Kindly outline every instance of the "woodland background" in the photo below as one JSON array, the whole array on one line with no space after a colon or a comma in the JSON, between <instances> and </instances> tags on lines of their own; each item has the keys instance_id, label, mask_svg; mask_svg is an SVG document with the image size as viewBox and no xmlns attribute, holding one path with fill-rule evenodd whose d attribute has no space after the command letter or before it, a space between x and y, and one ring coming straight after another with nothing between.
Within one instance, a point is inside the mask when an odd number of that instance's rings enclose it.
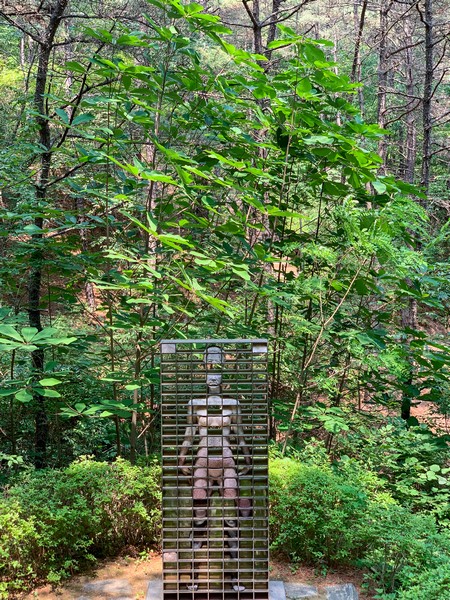
<instances>
[{"instance_id":1,"label":"woodland background","mask_svg":"<svg viewBox=\"0 0 450 600\"><path fill-rule=\"evenodd\" d=\"M272 547L297 563L313 563L324 569L351 564L365 570L368 585L379 598L447 598L450 579L448 413L450 400L448 331L450 302L449 231L450 189L449 8L447 0L340 1L306 0L168 2L52 0L2 1L0 5L0 373L0 472L4 489L0 512L0 589L7 597L43 579L58 582L97 557L115 553L126 544L145 549L158 539L159 341L175 337L270 337L270 402Z\"/></svg>"}]
</instances>

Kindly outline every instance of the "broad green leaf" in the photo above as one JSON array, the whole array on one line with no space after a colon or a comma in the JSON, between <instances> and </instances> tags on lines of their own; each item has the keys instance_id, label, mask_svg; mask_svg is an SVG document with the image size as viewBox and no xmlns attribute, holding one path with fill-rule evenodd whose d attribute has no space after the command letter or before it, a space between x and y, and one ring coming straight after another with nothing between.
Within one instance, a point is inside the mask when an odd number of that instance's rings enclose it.
<instances>
[{"instance_id":1,"label":"broad green leaf","mask_svg":"<svg viewBox=\"0 0 450 600\"><path fill-rule=\"evenodd\" d=\"M58 385L63 382L55 378L46 378L39 381L39 384L43 386L53 386Z\"/></svg>"},{"instance_id":2,"label":"broad green leaf","mask_svg":"<svg viewBox=\"0 0 450 600\"><path fill-rule=\"evenodd\" d=\"M65 63L64 68L68 70L76 72L83 73L87 70L86 69L81 63L74 61L69 61Z\"/></svg>"},{"instance_id":3,"label":"broad green leaf","mask_svg":"<svg viewBox=\"0 0 450 600\"><path fill-rule=\"evenodd\" d=\"M35 336L39 333L38 329L33 327L25 327L21 329L21 334L26 343L32 341Z\"/></svg>"},{"instance_id":4,"label":"broad green leaf","mask_svg":"<svg viewBox=\"0 0 450 600\"><path fill-rule=\"evenodd\" d=\"M5 336L10 337L20 342L22 342L23 341L22 337L16 330L13 326L9 325L0 325L0 334Z\"/></svg>"},{"instance_id":5,"label":"broad green leaf","mask_svg":"<svg viewBox=\"0 0 450 600\"><path fill-rule=\"evenodd\" d=\"M278 40L274 40L266 46L270 49L276 49L282 47L286 47L294 43L294 40L291 40L282 39Z\"/></svg>"},{"instance_id":6,"label":"broad green leaf","mask_svg":"<svg viewBox=\"0 0 450 600\"><path fill-rule=\"evenodd\" d=\"M43 231L43 230L34 224L29 224L25 226L24 227L23 229L27 234L32 235L33 235L44 232Z\"/></svg>"},{"instance_id":7,"label":"broad green leaf","mask_svg":"<svg viewBox=\"0 0 450 600\"><path fill-rule=\"evenodd\" d=\"M16 394L18 392L17 388L15 389L0 389L0 397L6 397L10 395Z\"/></svg>"},{"instance_id":8,"label":"broad green leaf","mask_svg":"<svg viewBox=\"0 0 450 600\"><path fill-rule=\"evenodd\" d=\"M372 183L372 184L375 190L378 194L382 194L386 192L387 188L385 184L382 182L378 180L377 180L373 182Z\"/></svg>"},{"instance_id":9,"label":"broad green leaf","mask_svg":"<svg viewBox=\"0 0 450 600\"><path fill-rule=\"evenodd\" d=\"M51 338L47 340L46 339L46 344L53 345L68 345L72 343L78 339L75 337L66 337L64 338Z\"/></svg>"},{"instance_id":10,"label":"broad green leaf","mask_svg":"<svg viewBox=\"0 0 450 600\"><path fill-rule=\"evenodd\" d=\"M38 394L44 397L52 397L54 398L61 397L61 394L55 390L50 389L46 388L37 388L39 387L35 388L35 389Z\"/></svg>"},{"instance_id":11,"label":"broad green leaf","mask_svg":"<svg viewBox=\"0 0 450 600\"><path fill-rule=\"evenodd\" d=\"M60 108L56 108L55 111L55 112L60 118L63 122L64 124L68 125L69 123L69 117L66 111Z\"/></svg>"},{"instance_id":12,"label":"broad green leaf","mask_svg":"<svg viewBox=\"0 0 450 600\"><path fill-rule=\"evenodd\" d=\"M88 113L84 113L86 114L79 115L74 118L71 125L75 126L86 123L90 122L95 119L94 115Z\"/></svg>"},{"instance_id":13,"label":"broad green leaf","mask_svg":"<svg viewBox=\"0 0 450 600\"><path fill-rule=\"evenodd\" d=\"M310 94L312 89L312 86L310 80L306 78L302 78L298 83L296 87L296 91L299 96L303 96L306 94Z\"/></svg>"},{"instance_id":14,"label":"broad green leaf","mask_svg":"<svg viewBox=\"0 0 450 600\"><path fill-rule=\"evenodd\" d=\"M30 402L33 398L33 396L25 389L23 389L16 393L15 396L16 399L21 402L26 403Z\"/></svg>"},{"instance_id":15,"label":"broad green leaf","mask_svg":"<svg viewBox=\"0 0 450 600\"><path fill-rule=\"evenodd\" d=\"M33 341L35 342L43 340L47 340L50 337L54 336L58 331L56 328L52 327L45 327L39 332L34 336Z\"/></svg>"}]
</instances>

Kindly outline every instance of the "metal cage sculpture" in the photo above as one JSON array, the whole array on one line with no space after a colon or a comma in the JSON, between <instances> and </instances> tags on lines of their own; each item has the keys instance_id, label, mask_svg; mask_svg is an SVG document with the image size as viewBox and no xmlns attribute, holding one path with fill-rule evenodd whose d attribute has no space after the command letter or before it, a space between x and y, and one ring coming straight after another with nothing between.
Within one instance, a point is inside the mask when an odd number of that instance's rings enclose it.
<instances>
[{"instance_id":1,"label":"metal cage sculpture","mask_svg":"<svg viewBox=\"0 0 450 600\"><path fill-rule=\"evenodd\" d=\"M161 361L163 497L163 600L193 599L204 600L268 600L268 467L267 344L267 340L248 340L206 339L202 340L164 340L161 344Z\"/></svg>"}]
</instances>

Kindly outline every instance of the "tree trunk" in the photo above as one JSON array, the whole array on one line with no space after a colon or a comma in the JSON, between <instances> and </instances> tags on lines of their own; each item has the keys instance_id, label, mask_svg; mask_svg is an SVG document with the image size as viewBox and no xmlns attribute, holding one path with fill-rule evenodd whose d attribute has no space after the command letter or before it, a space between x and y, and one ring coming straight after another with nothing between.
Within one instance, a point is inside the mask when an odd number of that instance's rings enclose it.
<instances>
[{"instance_id":1,"label":"tree trunk","mask_svg":"<svg viewBox=\"0 0 450 600\"><path fill-rule=\"evenodd\" d=\"M380 127L385 128L386 124L387 100L388 66L387 43L388 17L390 9L390 0L381 0L380 8L379 45L378 83L378 95L377 120ZM383 162L381 169L383 175L386 171L387 155L387 140L384 135L380 140L378 150Z\"/></svg>"},{"instance_id":2,"label":"tree trunk","mask_svg":"<svg viewBox=\"0 0 450 600\"><path fill-rule=\"evenodd\" d=\"M416 142L417 138L416 131L416 117L413 110L415 93L414 86L414 70L412 46L413 42L412 25L408 20L405 25L406 35L405 65L407 104L405 109L409 111L406 115L405 166L405 170L404 177L408 183L414 183L414 172L416 164Z\"/></svg>"},{"instance_id":3,"label":"tree trunk","mask_svg":"<svg viewBox=\"0 0 450 600\"><path fill-rule=\"evenodd\" d=\"M422 171L421 182L428 194L430 179L431 148L432 136L432 107L433 85L434 68L433 59L433 39L434 35L433 20L433 9L432 0L425 0L425 10L423 20L425 28L425 70L423 100L423 148Z\"/></svg>"},{"instance_id":4,"label":"tree trunk","mask_svg":"<svg viewBox=\"0 0 450 600\"><path fill-rule=\"evenodd\" d=\"M38 114L36 120L40 146L44 149L40 156L40 173L35 184L35 196L37 208L47 199L47 191L49 180L52 156L51 151L51 138L47 104L45 100L50 56L53 49L54 38L69 0L57 0L53 6L49 22L39 45L39 56L35 87L34 102ZM42 267L44 259L43 244L43 236L39 231L43 226L43 218L39 216L33 220L37 230L31 237L34 244L34 250L30 258L31 266L28 287L28 302L29 326L37 328L40 332L42 328L40 303L41 299ZM33 403L35 407L35 468L44 468L47 463L48 419L45 398L33 391ZM31 353L31 359L34 379L38 379L44 368L44 349L38 349Z\"/></svg>"},{"instance_id":5,"label":"tree trunk","mask_svg":"<svg viewBox=\"0 0 450 600\"><path fill-rule=\"evenodd\" d=\"M276 14L280 8L280 7L284 0L273 0L272 5L272 14L273 16L270 22L268 29L267 42L267 46L273 41L275 40L276 34L276 30L277 18ZM265 53L269 61L271 59L272 51L268 47Z\"/></svg>"},{"instance_id":6,"label":"tree trunk","mask_svg":"<svg viewBox=\"0 0 450 600\"><path fill-rule=\"evenodd\" d=\"M361 9L361 13L358 20L358 3L354 2L354 18L356 35L354 52L351 75L351 81L361 83L361 43L365 22L368 0L364 0ZM364 98L362 86L358 90L358 101L361 114L363 114L364 106Z\"/></svg>"}]
</instances>

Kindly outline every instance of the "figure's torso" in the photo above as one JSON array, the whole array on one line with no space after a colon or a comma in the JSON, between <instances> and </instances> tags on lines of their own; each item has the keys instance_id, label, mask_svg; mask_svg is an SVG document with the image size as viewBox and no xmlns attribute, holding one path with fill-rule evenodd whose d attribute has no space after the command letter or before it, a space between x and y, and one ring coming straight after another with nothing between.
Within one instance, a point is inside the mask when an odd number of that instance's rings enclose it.
<instances>
[{"instance_id":1,"label":"figure's torso","mask_svg":"<svg viewBox=\"0 0 450 600\"><path fill-rule=\"evenodd\" d=\"M191 400L191 404L193 421L197 423L199 429L200 447L219 447L224 448L230 446L229 438L232 426L236 421L236 417L238 414L239 404L236 399L211 395L205 398Z\"/></svg>"}]
</instances>

